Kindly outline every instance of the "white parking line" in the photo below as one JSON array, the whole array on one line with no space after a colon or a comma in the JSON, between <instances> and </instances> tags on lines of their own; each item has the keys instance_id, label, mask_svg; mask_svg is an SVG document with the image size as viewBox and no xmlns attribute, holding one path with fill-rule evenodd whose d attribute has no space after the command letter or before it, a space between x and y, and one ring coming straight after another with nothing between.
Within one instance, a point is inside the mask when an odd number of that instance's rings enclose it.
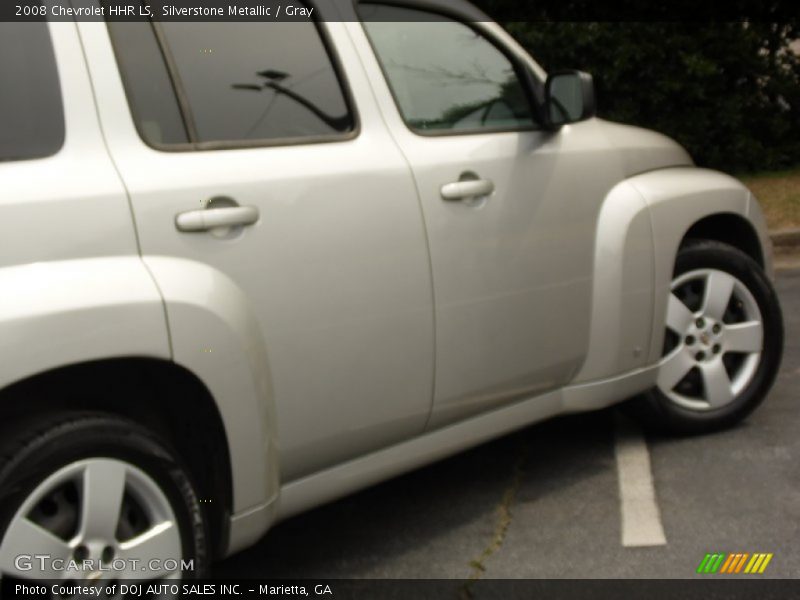
<instances>
[{"instance_id":1,"label":"white parking line","mask_svg":"<svg viewBox=\"0 0 800 600\"><path fill-rule=\"evenodd\" d=\"M656 499L647 444L641 431L629 420L617 413L615 419L615 451L620 495L621 517L622 545L628 547L657 546L667 544Z\"/></svg>"}]
</instances>

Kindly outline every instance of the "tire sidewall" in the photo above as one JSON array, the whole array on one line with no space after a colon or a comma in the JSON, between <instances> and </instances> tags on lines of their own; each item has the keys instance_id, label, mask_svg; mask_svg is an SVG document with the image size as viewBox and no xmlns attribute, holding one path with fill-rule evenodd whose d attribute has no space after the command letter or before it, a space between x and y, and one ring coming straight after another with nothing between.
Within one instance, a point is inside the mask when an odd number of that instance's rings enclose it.
<instances>
[{"instance_id":1,"label":"tire sidewall","mask_svg":"<svg viewBox=\"0 0 800 600\"><path fill-rule=\"evenodd\" d=\"M684 247L678 254L673 279L692 271L704 269L713 269L725 272L737 278L752 294L761 312L764 342L758 367L747 387L730 403L718 408L705 411L694 411L676 404L657 388L651 392L665 418L671 421L670 426L690 432L726 427L743 418L757 407L763 400L773 383L780 366L783 347L783 327L780 306L775 291L758 264L745 254L730 246L713 242L701 242Z\"/></svg>"},{"instance_id":2,"label":"tire sidewall","mask_svg":"<svg viewBox=\"0 0 800 600\"><path fill-rule=\"evenodd\" d=\"M81 419L62 422L32 440L0 467L0 544L10 523L23 503L46 478L66 466L81 460L101 458L117 459L137 467L153 479L167 498L176 517L181 539L183 561L194 560L194 570L182 572L182 578L189 579L202 576L208 565L208 547L205 520L191 481L168 447L146 430L134 423L113 417L86 417ZM136 557L144 560L149 557Z\"/></svg>"}]
</instances>

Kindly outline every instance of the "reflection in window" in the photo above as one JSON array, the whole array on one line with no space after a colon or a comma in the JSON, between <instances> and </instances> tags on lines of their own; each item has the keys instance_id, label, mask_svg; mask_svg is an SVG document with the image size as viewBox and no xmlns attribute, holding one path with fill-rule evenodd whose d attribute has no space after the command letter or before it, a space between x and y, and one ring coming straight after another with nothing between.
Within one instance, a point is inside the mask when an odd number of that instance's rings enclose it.
<instances>
[{"instance_id":1,"label":"reflection in window","mask_svg":"<svg viewBox=\"0 0 800 600\"><path fill-rule=\"evenodd\" d=\"M404 118L411 128L424 131L445 130L516 129L534 125L528 99L509 59L496 47L469 26L443 17L410 9L374 4L363 4L361 8L361 16Z\"/></svg>"},{"instance_id":2,"label":"reflection in window","mask_svg":"<svg viewBox=\"0 0 800 600\"><path fill-rule=\"evenodd\" d=\"M166 22L160 24L188 103L197 138L199 142L256 140L323 136L351 131L353 122L337 77L314 23L306 21L286 23L180 23Z\"/></svg>"}]
</instances>

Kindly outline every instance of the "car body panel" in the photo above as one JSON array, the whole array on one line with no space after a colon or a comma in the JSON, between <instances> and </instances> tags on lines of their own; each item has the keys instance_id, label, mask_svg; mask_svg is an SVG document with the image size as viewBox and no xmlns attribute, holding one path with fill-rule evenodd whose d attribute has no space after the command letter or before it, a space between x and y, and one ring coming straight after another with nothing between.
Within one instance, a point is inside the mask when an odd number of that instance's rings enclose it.
<instances>
[{"instance_id":1,"label":"car body panel","mask_svg":"<svg viewBox=\"0 0 800 600\"><path fill-rule=\"evenodd\" d=\"M693 162L686 150L670 138L659 133L638 127L597 119L600 123L602 134L607 140L609 152L617 156L625 177L630 177L650 171L672 167L683 166L693 166Z\"/></svg>"},{"instance_id":2,"label":"car body panel","mask_svg":"<svg viewBox=\"0 0 800 600\"><path fill-rule=\"evenodd\" d=\"M677 143L659 134L595 119L560 128L557 132L527 131L449 135L421 135L410 130L403 121L362 24L354 22L348 26L391 131L412 167L421 196L431 251L437 318L436 398L430 427L436 427L523 397L560 387L571 381L587 357L597 244L619 246L618 259L630 257L635 264L624 266L628 273L625 304L616 296L606 304L636 310L624 329L613 329L623 321L618 317L604 327L614 350L602 349L593 360L604 362L583 373L580 382L617 374L645 364L652 319L648 274L652 270L649 222L645 204L637 197L638 217L634 223L616 223L619 213L605 219L603 233L596 230L603 211L610 214L604 199L615 184L631 174L668 166L691 165L691 159ZM494 182L494 193L480 206L442 200L440 186L458 180L466 172ZM481 22L480 29L493 38L497 31ZM636 238L626 248L625 239ZM597 283L607 289L611 282ZM620 352L621 343L630 348Z\"/></svg>"},{"instance_id":3,"label":"car body panel","mask_svg":"<svg viewBox=\"0 0 800 600\"><path fill-rule=\"evenodd\" d=\"M684 167L652 171L632 177L629 182L637 190L648 205L652 222L655 263L654 268L654 287L655 299L651 343L648 356L648 362L655 362L661 359L664 340L667 304L676 256L682 240L693 224L708 216L718 214L734 214L746 218L751 195L745 186L733 177L711 170L692 167ZM763 239L766 234L762 223L753 225L760 230L759 238Z\"/></svg>"},{"instance_id":4,"label":"car body panel","mask_svg":"<svg viewBox=\"0 0 800 600\"><path fill-rule=\"evenodd\" d=\"M591 328L586 359L573 381L584 382L602 378L618 372L642 366L648 362L653 318L654 251L652 241L652 228L647 204L635 188L627 181L621 181L606 195L598 216L594 236Z\"/></svg>"},{"instance_id":5,"label":"car body panel","mask_svg":"<svg viewBox=\"0 0 800 600\"><path fill-rule=\"evenodd\" d=\"M600 409L652 387L656 379L657 369L652 366L603 381L571 386L522 399L475 417L469 418L426 433L416 438L355 459L283 486L279 503L278 517L282 519L381 481L454 454L462 450L559 414ZM248 521L252 522L253 516L248 514Z\"/></svg>"},{"instance_id":6,"label":"car body panel","mask_svg":"<svg viewBox=\"0 0 800 600\"><path fill-rule=\"evenodd\" d=\"M14 290L13 294L3 294L0 300L0 350L4 358L0 366L0 384L6 386L28 377L64 366L103 359L133 356L170 359L170 351L162 300L157 288L138 256L45 261L0 269L0 286L5 290Z\"/></svg>"},{"instance_id":7,"label":"car body panel","mask_svg":"<svg viewBox=\"0 0 800 600\"><path fill-rule=\"evenodd\" d=\"M144 261L158 285L163 301L169 326L173 360L197 376L214 398L222 418L232 464L236 466L235 485L232 511L239 512L270 503L276 497L279 483L280 469L276 428L277 424L267 349L251 302L240 287L223 273L206 264L175 257L145 256Z\"/></svg>"},{"instance_id":8,"label":"car body panel","mask_svg":"<svg viewBox=\"0 0 800 600\"><path fill-rule=\"evenodd\" d=\"M241 291L255 317L253 324L269 348L268 360L257 368L271 371L272 393L261 401L275 404L282 479L291 479L422 431L429 414L433 371L433 312L429 262L421 212L408 168L386 132L360 69L345 71L358 105L361 130L357 136L334 142L290 146L180 152L159 152L142 143L129 114L118 111L127 101L104 24L79 23L99 103L101 120L110 150L129 192L145 261L158 256L179 257L203 263L228 277ZM215 195L229 197L260 210L260 220L231 239L220 239L207 232L186 233L176 230L175 215L198 208ZM326 26L346 65L353 63L339 22ZM202 318L170 333L177 348L179 338L205 326Z\"/></svg>"},{"instance_id":9,"label":"car body panel","mask_svg":"<svg viewBox=\"0 0 800 600\"><path fill-rule=\"evenodd\" d=\"M0 299L0 343L3 359L0 369L0 386L6 386L22 379L66 365L111 357L136 356L170 358L169 341L161 297L139 256L135 232L125 192L107 152L93 106L93 94L74 23L59 23L49 26L60 77L66 129L64 145L53 157L0 163L0 235L4 241L0 259L0 285L5 291Z\"/></svg>"}]
</instances>

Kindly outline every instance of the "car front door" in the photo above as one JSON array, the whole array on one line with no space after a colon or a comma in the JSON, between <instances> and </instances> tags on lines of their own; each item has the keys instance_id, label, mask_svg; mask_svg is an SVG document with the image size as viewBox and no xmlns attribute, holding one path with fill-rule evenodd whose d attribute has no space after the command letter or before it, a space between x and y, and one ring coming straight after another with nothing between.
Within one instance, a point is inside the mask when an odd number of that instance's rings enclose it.
<instances>
[{"instance_id":1,"label":"car front door","mask_svg":"<svg viewBox=\"0 0 800 600\"><path fill-rule=\"evenodd\" d=\"M141 23L79 24L96 90L101 119L111 153L128 190L145 263L155 257L184 258L232 281L256 316L267 350L274 396L283 480L290 480L420 433L431 411L434 335L430 269L421 210L409 167L389 135L362 69L337 69L338 64L359 65L342 23ZM224 369L224 355L215 358Z\"/></svg>"},{"instance_id":2,"label":"car front door","mask_svg":"<svg viewBox=\"0 0 800 600\"><path fill-rule=\"evenodd\" d=\"M605 189L609 189L603 173L592 170L593 149L578 125L554 134L539 129L520 70L524 68L497 37L497 25L460 22L457 17L393 5L362 3L358 9L363 22L350 25L350 32L361 53L382 108L396 140L413 169L423 208L431 252L436 310L436 375L433 426L568 383L585 357L588 340L595 217Z\"/></svg>"}]
</instances>

